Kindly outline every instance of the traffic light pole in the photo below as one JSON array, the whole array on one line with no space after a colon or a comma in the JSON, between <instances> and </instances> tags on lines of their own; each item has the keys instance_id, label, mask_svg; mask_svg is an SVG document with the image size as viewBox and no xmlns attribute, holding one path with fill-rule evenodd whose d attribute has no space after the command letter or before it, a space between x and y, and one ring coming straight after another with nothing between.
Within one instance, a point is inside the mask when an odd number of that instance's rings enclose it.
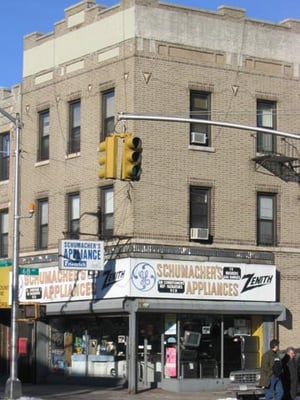
<instances>
[{"instance_id":1,"label":"traffic light pole","mask_svg":"<svg viewBox=\"0 0 300 400\"><path fill-rule=\"evenodd\" d=\"M18 378L17 346L18 328L17 322L18 302L18 288L19 284L18 280L19 264L19 204L19 141L21 125L19 113L14 117L1 108L0 109L0 113L15 125L15 159L14 182L14 213L13 220L14 218L13 231L13 260L12 273L11 296L11 316L10 339L11 352L10 359L10 375L6 383L4 397L7 400L19 399L22 395L22 386L21 382Z\"/></svg>"},{"instance_id":2,"label":"traffic light pole","mask_svg":"<svg viewBox=\"0 0 300 400\"><path fill-rule=\"evenodd\" d=\"M268 133L274 135L286 137L300 140L300 135L288 133L281 131L276 130L250 126L219 121L207 120L192 118L186 118L166 116L152 115L133 114L120 112L118 115L118 121L131 120L142 120L157 121L172 122L191 123L195 124L196 123L230 128L257 132Z\"/></svg>"}]
</instances>

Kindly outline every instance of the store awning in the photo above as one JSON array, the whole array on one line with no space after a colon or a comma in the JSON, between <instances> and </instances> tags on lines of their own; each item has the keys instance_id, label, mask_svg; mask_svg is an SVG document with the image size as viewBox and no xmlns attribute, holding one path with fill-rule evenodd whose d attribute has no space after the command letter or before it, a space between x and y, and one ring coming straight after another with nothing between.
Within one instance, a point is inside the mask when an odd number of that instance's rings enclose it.
<instances>
[{"instance_id":1,"label":"store awning","mask_svg":"<svg viewBox=\"0 0 300 400\"><path fill-rule=\"evenodd\" d=\"M138 302L137 311L143 311L156 312L161 311L178 313L182 312L197 313L221 314L225 315L232 314L250 314L274 316L278 321L282 321L286 319L286 308L282 303L276 302L252 302L230 301L216 301L192 300L184 301L186 300L168 299L136 299L135 302Z\"/></svg>"},{"instance_id":2,"label":"store awning","mask_svg":"<svg viewBox=\"0 0 300 400\"><path fill-rule=\"evenodd\" d=\"M282 303L276 302L250 302L228 301L215 301L193 300L143 298L142 299L130 298L121 298L119 299L109 299L93 301L86 301L55 303L51 303L47 304L47 316L54 315L101 313L130 312L132 311L145 312L193 313L204 314L218 314L227 315L242 314L246 315L254 314L259 315L272 316L279 321L284 321L286 318L286 308Z\"/></svg>"}]
</instances>

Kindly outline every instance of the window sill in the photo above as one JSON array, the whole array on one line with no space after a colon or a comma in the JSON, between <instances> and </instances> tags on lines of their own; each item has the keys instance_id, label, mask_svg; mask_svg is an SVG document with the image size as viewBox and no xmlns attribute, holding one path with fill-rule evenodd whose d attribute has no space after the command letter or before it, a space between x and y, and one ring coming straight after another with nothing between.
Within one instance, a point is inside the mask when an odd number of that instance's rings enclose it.
<instances>
[{"instance_id":1,"label":"window sill","mask_svg":"<svg viewBox=\"0 0 300 400\"><path fill-rule=\"evenodd\" d=\"M66 155L65 158L66 159L71 159L76 158L80 156L80 152L75 152L77 153L71 153Z\"/></svg>"},{"instance_id":2,"label":"window sill","mask_svg":"<svg viewBox=\"0 0 300 400\"><path fill-rule=\"evenodd\" d=\"M49 163L49 158L48 160L38 161L35 163L35 167L43 166L44 165L48 165Z\"/></svg>"},{"instance_id":3,"label":"window sill","mask_svg":"<svg viewBox=\"0 0 300 400\"><path fill-rule=\"evenodd\" d=\"M4 185L9 183L9 179L5 180L1 180L0 182L0 185Z\"/></svg>"},{"instance_id":4,"label":"window sill","mask_svg":"<svg viewBox=\"0 0 300 400\"><path fill-rule=\"evenodd\" d=\"M196 145L189 145L188 148L189 150L206 152L213 153L215 152L215 147L202 146Z\"/></svg>"}]
</instances>

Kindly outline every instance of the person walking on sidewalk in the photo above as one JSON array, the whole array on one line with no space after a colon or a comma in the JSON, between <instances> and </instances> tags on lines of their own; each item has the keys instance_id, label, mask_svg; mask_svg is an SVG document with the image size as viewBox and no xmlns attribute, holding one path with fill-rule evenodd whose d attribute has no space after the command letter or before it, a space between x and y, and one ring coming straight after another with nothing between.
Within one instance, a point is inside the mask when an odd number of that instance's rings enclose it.
<instances>
[{"instance_id":1,"label":"person walking on sidewalk","mask_svg":"<svg viewBox=\"0 0 300 400\"><path fill-rule=\"evenodd\" d=\"M279 342L276 338L270 341L270 349L263 354L261 362L261 373L260 386L264 387L265 395L265 400L273 400L275 397L275 400L282 400L283 394L284 394L283 387L281 379L282 370L282 366L281 361L278 354L279 348Z\"/></svg>"},{"instance_id":2,"label":"person walking on sidewalk","mask_svg":"<svg viewBox=\"0 0 300 400\"><path fill-rule=\"evenodd\" d=\"M282 365L283 369L282 376L282 380L284 391L284 395L283 400L295 400L297 395L298 378L298 374L297 367L295 359L295 351L293 347L288 347L285 355L282 360Z\"/></svg>"}]
</instances>

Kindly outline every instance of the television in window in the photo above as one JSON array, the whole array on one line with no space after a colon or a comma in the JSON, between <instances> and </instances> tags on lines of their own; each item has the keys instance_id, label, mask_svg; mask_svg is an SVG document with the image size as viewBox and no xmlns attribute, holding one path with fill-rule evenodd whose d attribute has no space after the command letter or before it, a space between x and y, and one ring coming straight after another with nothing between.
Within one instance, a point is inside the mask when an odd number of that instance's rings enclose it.
<instances>
[{"instance_id":1,"label":"television in window","mask_svg":"<svg viewBox=\"0 0 300 400\"><path fill-rule=\"evenodd\" d=\"M185 346L194 347L199 347L201 338L201 334L198 332L189 331L185 331L184 334L183 343Z\"/></svg>"}]
</instances>

